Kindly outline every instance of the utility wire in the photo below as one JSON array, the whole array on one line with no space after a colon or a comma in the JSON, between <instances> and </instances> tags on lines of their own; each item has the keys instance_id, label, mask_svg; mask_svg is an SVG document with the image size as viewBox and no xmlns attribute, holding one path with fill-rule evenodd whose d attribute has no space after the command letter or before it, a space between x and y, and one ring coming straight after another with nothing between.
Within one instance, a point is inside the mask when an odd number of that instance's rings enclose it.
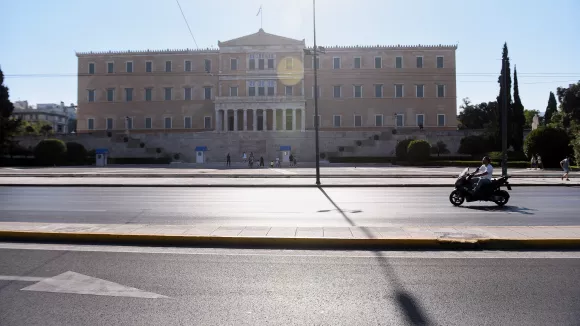
<instances>
[{"instance_id":1,"label":"utility wire","mask_svg":"<svg viewBox=\"0 0 580 326\"><path fill-rule=\"evenodd\" d=\"M188 22L185 16L181 6L179 2L179 0L176 0L177 3L182 14L184 20L186 24L190 34L192 38L197 49L199 50L199 48L194 36L192 32Z\"/></svg>"}]
</instances>

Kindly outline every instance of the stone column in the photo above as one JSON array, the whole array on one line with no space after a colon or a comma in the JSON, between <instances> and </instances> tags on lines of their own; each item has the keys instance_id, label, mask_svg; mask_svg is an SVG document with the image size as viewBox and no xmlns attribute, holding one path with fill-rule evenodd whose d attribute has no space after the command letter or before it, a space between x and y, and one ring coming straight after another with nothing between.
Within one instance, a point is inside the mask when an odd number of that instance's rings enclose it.
<instances>
[{"instance_id":1,"label":"stone column","mask_svg":"<svg viewBox=\"0 0 580 326\"><path fill-rule=\"evenodd\" d=\"M305 132L305 125L306 121L305 116L306 118L306 112L304 108L302 108L301 111L301 131L304 132Z\"/></svg>"},{"instance_id":2,"label":"stone column","mask_svg":"<svg viewBox=\"0 0 580 326\"><path fill-rule=\"evenodd\" d=\"M257 115L258 110L256 109L254 109L253 112L253 131L257 131L258 130L257 127L258 123L256 122L258 122Z\"/></svg>"},{"instance_id":3,"label":"stone column","mask_svg":"<svg viewBox=\"0 0 580 326\"><path fill-rule=\"evenodd\" d=\"M296 114L296 108L293 108L292 111L292 131L296 131L297 129L297 123L296 119L297 121Z\"/></svg>"},{"instance_id":4,"label":"stone column","mask_svg":"<svg viewBox=\"0 0 580 326\"><path fill-rule=\"evenodd\" d=\"M248 127L247 129L247 109L243 109L243 131L247 131Z\"/></svg>"},{"instance_id":5,"label":"stone column","mask_svg":"<svg viewBox=\"0 0 580 326\"><path fill-rule=\"evenodd\" d=\"M220 110L216 110L215 113L215 121L214 130L217 132L221 131L220 130L220 122L219 118L220 114Z\"/></svg>"},{"instance_id":6,"label":"stone column","mask_svg":"<svg viewBox=\"0 0 580 326\"><path fill-rule=\"evenodd\" d=\"M282 119L282 130L285 131L287 130L286 119L286 109L281 109L282 113L283 113L282 116L283 116Z\"/></svg>"},{"instance_id":7,"label":"stone column","mask_svg":"<svg viewBox=\"0 0 580 326\"><path fill-rule=\"evenodd\" d=\"M277 120L276 122L277 118L277 109L273 108L275 109L272 109L273 117L273 122L272 131L276 131L277 129Z\"/></svg>"},{"instance_id":8,"label":"stone column","mask_svg":"<svg viewBox=\"0 0 580 326\"><path fill-rule=\"evenodd\" d=\"M267 109L263 109L263 113L262 118L263 130L261 131L266 131L268 130L267 125Z\"/></svg>"},{"instance_id":9,"label":"stone column","mask_svg":"<svg viewBox=\"0 0 580 326\"><path fill-rule=\"evenodd\" d=\"M238 113L237 115L238 109L234 109L233 111L234 115L234 122L233 131L237 131L238 129Z\"/></svg>"}]
</instances>

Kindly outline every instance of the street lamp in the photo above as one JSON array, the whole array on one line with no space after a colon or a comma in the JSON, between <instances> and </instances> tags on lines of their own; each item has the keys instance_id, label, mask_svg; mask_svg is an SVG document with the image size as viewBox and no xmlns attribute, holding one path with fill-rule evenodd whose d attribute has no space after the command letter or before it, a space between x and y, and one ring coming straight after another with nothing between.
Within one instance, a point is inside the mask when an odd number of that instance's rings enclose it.
<instances>
[{"instance_id":1,"label":"street lamp","mask_svg":"<svg viewBox=\"0 0 580 326\"><path fill-rule=\"evenodd\" d=\"M314 45L312 50L308 49L304 49L304 53L307 55L312 55L314 59L313 58L314 74L314 113L315 135L316 173L316 185L320 185L320 165L319 158L320 160L319 145L319 126L318 101L318 94L317 67L318 63L317 59L318 53L325 53L325 49L322 47L317 47L316 42L316 23L315 4L316 0L313 0L313 23Z\"/></svg>"}]
</instances>

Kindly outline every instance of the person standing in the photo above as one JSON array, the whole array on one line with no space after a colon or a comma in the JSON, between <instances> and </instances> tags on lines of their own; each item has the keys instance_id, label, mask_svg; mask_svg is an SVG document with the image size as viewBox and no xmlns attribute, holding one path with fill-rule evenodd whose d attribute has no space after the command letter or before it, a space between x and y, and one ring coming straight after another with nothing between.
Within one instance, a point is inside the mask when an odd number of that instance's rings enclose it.
<instances>
[{"instance_id":1,"label":"person standing","mask_svg":"<svg viewBox=\"0 0 580 326\"><path fill-rule=\"evenodd\" d=\"M566 178L566 181L570 181L569 178L570 162L569 157L566 157L565 159L560 162L560 164L564 172L564 173L561 178L561 180L565 180L563 179Z\"/></svg>"},{"instance_id":2,"label":"person standing","mask_svg":"<svg viewBox=\"0 0 580 326\"><path fill-rule=\"evenodd\" d=\"M537 169L537 159L536 155L533 155L531 159L531 168L535 170Z\"/></svg>"},{"instance_id":3,"label":"person standing","mask_svg":"<svg viewBox=\"0 0 580 326\"><path fill-rule=\"evenodd\" d=\"M226 166L231 167L231 160L230 153L228 153L226 159Z\"/></svg>"},{"instance_id":4,"label":"person standing","mask_svg":"<svg viewBox=\"0 0 580 326\"><path fill-rule=\"evenodd\" d=\"M537 164L540 170L543 170L544 169L541 156L539 155L537 155Z\"/></svg>"},{"instance_id":5,"label":"person standing","mask_svg":"<svg viewBox=\"0 0 580 326\"><path fill-rule=\"evenodd\" d=\"M259 165L260 167L264 167L264 160L263 156L260 157L260 161Z\"/></svg>"},{"instance_id":6,"label":"person standing","mask_svg":"<svg viewBox=\"0 0 580 326\"><path fill-rule=\"evenodd\" d=\"M248 162L247 161L247 156L245 152L243 152L242 157L244 163Z\"/></svg>"},{"instance_id":7,"label":"person standing","mask_svg":"<svg viewBox=\"0 0 580 326\"><path fill-rule=\"evenodd\" d=\"M290 164L290 166L293 166L294 158L293 154L290 154L289 158Z\"/></svg>"}]
</instances>

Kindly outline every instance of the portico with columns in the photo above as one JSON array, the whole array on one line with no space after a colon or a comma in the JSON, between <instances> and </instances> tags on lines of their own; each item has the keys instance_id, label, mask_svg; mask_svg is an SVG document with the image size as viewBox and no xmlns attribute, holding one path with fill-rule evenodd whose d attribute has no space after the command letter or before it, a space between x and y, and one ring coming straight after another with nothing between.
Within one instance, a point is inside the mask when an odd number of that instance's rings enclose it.
<instances>
[{"instance_id":1,"label":"portico with columns","mask_svg":"<svg viewBox=\"0 0 580 326\"><path fill-rule=\"evenodd\" d=\"M236 103L221 103L217 102L215 112L216 132L253 132L284 131L299 131L304 132L306 128L306 117L305 104L292 102L284 103L244 103L240 102Z\"/></svg>"}]
</instances>

